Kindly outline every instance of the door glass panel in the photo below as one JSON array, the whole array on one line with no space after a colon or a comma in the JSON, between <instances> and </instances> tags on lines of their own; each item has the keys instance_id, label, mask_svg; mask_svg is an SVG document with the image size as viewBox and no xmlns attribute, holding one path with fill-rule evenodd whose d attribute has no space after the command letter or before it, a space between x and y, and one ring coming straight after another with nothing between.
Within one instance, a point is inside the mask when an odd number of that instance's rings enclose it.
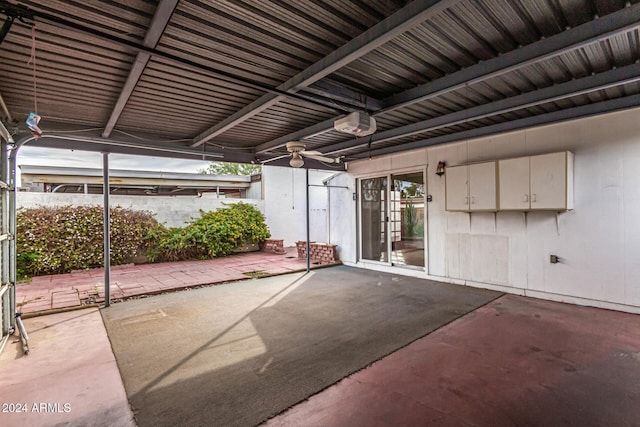
<instances>
[{"instance_id":1,"label":"door glass panel","mask_svg":"<svg viewBox=\"0 0 640 427\"><path fill-rule=\"evenodd\" d=\"M361 179L361 230L362 252L362 259L386 262L388 262L388 242L386 222L387 218L386 200L387 180L386 176L377 178Z\"/></svg>"},{"instance_id":2,"label":"door glass panel","mask_svg":"<svg viewBox=\"0 0 640 427\"><path fill-rule=\"evenodd\" d=\"M390 224L392 245L391 262L395 265L424 267L425 263L424 240L424 223L425 201L424 182L423 171L392 176L393 185L390 198Z\"/></svg>"}]
</instances>

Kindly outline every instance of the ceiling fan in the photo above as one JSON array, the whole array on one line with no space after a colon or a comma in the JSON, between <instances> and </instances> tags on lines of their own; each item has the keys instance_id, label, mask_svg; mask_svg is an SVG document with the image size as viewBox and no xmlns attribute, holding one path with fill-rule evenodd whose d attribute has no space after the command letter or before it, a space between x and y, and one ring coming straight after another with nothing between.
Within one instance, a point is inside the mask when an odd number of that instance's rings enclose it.
<instances>
[{"instance_id":1,"label":"ceiling fan","mask_svg":"<svg viewBox=\"0 0 640 427\"><path fill-rule=\"evenodd\" d=\"M335 164L340 162L340 158L327 157L318 151L306 151L304 142L299 141L291 141L286 144L286 149L290 154L291 158L289 163L291 167L298 168L302 167L304 164L304 158L310 158L325 163ZM290 156L286 155L264 161L263 163L267 163L282 158Z\"/></svg>"}]
</instances>

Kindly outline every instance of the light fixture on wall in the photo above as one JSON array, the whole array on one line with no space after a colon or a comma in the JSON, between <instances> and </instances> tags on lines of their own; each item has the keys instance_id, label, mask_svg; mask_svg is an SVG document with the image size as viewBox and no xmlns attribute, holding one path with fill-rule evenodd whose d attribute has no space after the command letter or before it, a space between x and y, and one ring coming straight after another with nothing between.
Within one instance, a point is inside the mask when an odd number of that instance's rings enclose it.
<instances>
[{"instance_id":1,"label":"light fixture on wall","mask_svg":"<svg viewBox=\"0 0 640 427\"><path fill-rule=\"evenodd\" d=\"M440 177L445 174L445 169L446 163L443 161L439 161L439 162L436 169L436 175L440 176Z\"/></svg>"}]
</instances>

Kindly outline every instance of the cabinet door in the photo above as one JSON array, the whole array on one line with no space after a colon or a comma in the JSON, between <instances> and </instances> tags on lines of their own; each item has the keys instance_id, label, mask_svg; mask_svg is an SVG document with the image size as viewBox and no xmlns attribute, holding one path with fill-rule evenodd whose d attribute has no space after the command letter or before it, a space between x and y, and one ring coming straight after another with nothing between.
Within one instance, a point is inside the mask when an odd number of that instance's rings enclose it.
<instances>
[{"instance_id":1,"label":"cabinet door","mask_svg":"<svg viewBox=\"0 0 640 427\"><path fill-rule=\"evenodd\" d=\"M473 164L469 165L469 199L470 205L469 207L471 211L494 211L497 209L496 184L496 161Z\"/></svg>"},{"instance_id":2,"label":"cabinet door","mask_svg":"<svg viewBox=\"0 0 640 427\"><path fill-rule=\"evenodd\" d=\"M468 174L468 166L463 166L447 167L445 175L446 180L445 184L446 188L446 210L451 211L469 211Z\"/></svg>"},{"instance_id":3,"label":"cabinet door","mask_svg":"<svg viewBox=\"0 0 640 427\"><path fill-rule=\"evenodd\" d=\"M529 157L498 160L499 188L499 210L528 210L530 207L530 175L529 177L530 162Z\"/></svg>"},{"instance_id":4,"label":"cabinet door","mask_svg":"<svg viewBox=\"0 0 640 427\"><path fill-rule=\"evenodd\" d=\"M563 210L567 208L567 182L566 178L567 170L567 152L556 153L534 156L530 158L531 176L531 210Z\"/></svg>"}]
</instances>

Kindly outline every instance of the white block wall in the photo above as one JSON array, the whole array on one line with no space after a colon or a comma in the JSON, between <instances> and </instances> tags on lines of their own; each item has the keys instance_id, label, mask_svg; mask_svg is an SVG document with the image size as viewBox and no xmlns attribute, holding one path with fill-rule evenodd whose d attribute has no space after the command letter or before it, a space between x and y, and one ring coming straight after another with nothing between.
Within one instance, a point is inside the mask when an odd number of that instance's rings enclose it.
<instances>
[{"instance_id":1,"label":"white block wall","mask_svg":"<svg viewBox=\"0 0 640 427\"><path fill-rule=\"evenodd\" d=\"M137 210L144 210L154 213L158 221L169 227L183 227L188 220L199 216L199 211L214 211L226 205L241 202L252 204L264 213L264 200L225 198L216 199L216 193L206 193L202 197L190 196L134 196L110 195L110 205ZM46 193L26 192L18 192L17 197L17 208L27 208L39 206L64 206L68 205L77 206L103 206L103 195L84 194Z\"/></svg>"},{"instance_id":2,"label":"white block wall","mask_svg":"<svg viewBox=\"0 0 640 427\"><path fill-rule=\"evenodd\" d=\"M339 178L342 184L354 187L356 177L370 174L413 170L427 167L427 192L433 196L433 202L427 204L427 267L424 273L395 268L391 271L551 299L636 312L640 312L640 110L637 109L490 137L456 143L350 163L349 174ZM435 176L435 167L441 159L450 166L464 163L554 152L570 149L575 155L575 210L562 213L545 212L453 213L445 211L444 177ZM332 243L339 244L341 260L356 263L356 206L350 195L331 199L330 216ZM549 254L559 255L562 263L549 264ZM358 264L370 268L389 269L364 263Z\"/></svg>"},{"instance_id":3,"label":"white block wall","mask_svg":"<svg viewBox=\"0 0 640 427\"><path fill-rule=\"evenodd\" d=\"M263 166L262 173L266 221L274 239L284 239L284 246L294 246L297 240L306 240L306 178L304 169L297 169L289 167ZM332 176L336 173L334 172L310 170L310 203L310 239L319 242L330 243L328 213L328 190L323 184L323 180Z\"/></svg>"}]
</instances>

